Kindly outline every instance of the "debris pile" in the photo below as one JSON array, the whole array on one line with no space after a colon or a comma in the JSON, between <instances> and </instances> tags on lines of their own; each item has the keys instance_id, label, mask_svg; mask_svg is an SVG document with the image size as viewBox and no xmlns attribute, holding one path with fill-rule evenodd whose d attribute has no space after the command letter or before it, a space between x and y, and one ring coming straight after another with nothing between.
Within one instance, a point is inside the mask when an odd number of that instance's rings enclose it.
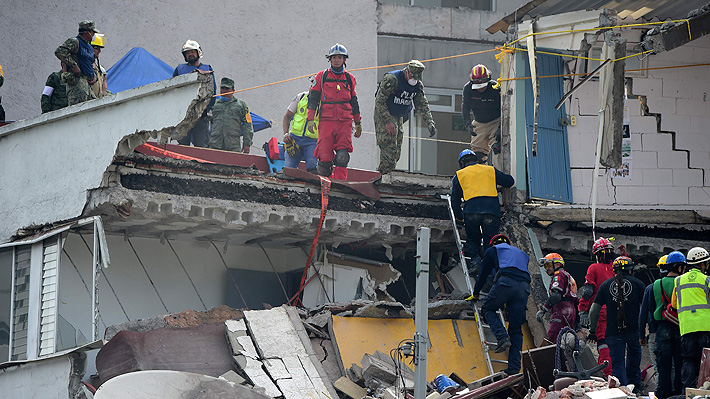
<instances>
[{"instance_id":1,"label":"debris pile","mask_svg":"<svg viewBox=\"0 0 710 399\"><path fill-rule=\"evenodd\" d=\"M618 379L614 376L610 376L606 379L600 377L592 376L591 379L579 380L568 377L558 378L548 390L539 386L535 390L531 389L529 393L525 396L525 399L572 399L576 398L593 399L616 399L637 398L636 388L633 384L625 385L621 385Z\"/></svg>"}]
</instances>

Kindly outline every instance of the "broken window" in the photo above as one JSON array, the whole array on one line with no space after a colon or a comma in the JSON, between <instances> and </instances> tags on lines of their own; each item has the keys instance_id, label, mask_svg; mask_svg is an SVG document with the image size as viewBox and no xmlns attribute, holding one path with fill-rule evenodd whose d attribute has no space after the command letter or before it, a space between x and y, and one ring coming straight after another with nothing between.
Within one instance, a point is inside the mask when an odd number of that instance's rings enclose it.
<instances>
[{"instance_id":1,"label":"broken window","mask_svg":"<svg viewBox=\"0 0 710 399\"><path fill-rule=\"evenodd\" d=\"M58 227L35 236L0 246L0 304L10 304L0 308L0 362L8 360L29 360L77 347L97 338L98 306L97 276L101 265L106 267L109 261L100 217L92 217ZM73 236L85 239L87 256L70 258L64 248L67 238Z\"/></svg>"}]
</instances>

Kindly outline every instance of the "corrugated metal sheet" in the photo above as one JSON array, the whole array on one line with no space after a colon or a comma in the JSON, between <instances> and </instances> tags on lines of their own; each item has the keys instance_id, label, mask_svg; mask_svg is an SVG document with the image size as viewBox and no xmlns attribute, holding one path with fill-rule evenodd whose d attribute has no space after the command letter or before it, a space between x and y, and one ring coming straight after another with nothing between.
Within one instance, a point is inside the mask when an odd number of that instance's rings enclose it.
<instances>
[{"instance_id":1,"label":"corrugated metal sheet","mask_svg":"<svg viewBox=\"0 0 710 399\"><path fill-rule=\"evenodd\" d=\"M597 10L605 8L614 9L624 18L628 13L634 18L642 18L646 20L672 20L685 19L690 11L701 8L708 4L708 0L620 0L579 0L575 1L565 0L532 0L487 29L492 33L498 30L505 31L516 18L520 21L525 19L532 18L585 10Z\"/></svg>"},{"instance_id":2,"label":"corrugated metal sheet","mask_svg":"<svg viewBox=\"0 0 710 399\"><path fill-rule=\"evenodd\" d=\"M562 78L540 79L540 102L538 122L538 128L537 157L532 157L533 115L533 100L532 85L530 80L526 80L526 119L528 144L527 149L527 155L529 194L530 198L543 199L568 203L572 202L571 174L570 169L569 148L566 127L561 125L561 118L567 117L564 105L557 111L554 107L563 94L563 87ZM543 54L537 54L537 62L538 76L558 75L563 73L562 58L555 56ZM526 61L526 76L530 76L529 65Z\"/></svg>"}]
</instances>

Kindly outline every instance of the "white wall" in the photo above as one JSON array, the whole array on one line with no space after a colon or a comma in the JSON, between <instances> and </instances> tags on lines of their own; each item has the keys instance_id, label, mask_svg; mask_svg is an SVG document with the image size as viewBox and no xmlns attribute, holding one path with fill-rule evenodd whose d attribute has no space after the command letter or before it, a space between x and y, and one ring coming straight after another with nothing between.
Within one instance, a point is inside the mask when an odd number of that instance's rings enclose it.
<instances>
[{"instance_id":1,"label":"white wall","mask_svg":"<svg viewBox=\"0 0 710 399\"><path fill-rule=\"evenodd\" d=\"M9 4L3 4L3 20L13 22L0 24L0 37L14 39L3 44L3 54L11 54L0 61L5 73L5 84L0 90L8 119L17 120L40 114L40 94L48 75L60 67L53 51L66 39L76 35L80 19L93 19L98 29L105 33L105 47L100 60L108 68L134 46L142 47L172 66L182 63L181 47L187 39L198 40L204 51L203 62L213 66L217 80L226 75L235 80L237 90L318 72L328 65L324 56L335 41L344 44L349 50L348 68L376 66L376 0L322 0L305 2L293 0L254 0L231 2L208 0L199 2L180 0L167 3L158 1L128 2L73 0L60 3L43 0L28 2L10 0ZM308 80L304 79L236 94L246 101L252 111L277 123L275 127L255 134L255 149L273 136L282 137L280 124L288 103L296 94L309 88ZM374 131L372 117L377 72L373 70L355 72L365 131ZM375 169L374 135L365 135L354 141L355 150L351 166L370 169Z\"/></svg>"},{"instance_id":2,"label":"white wall","mask_svg":"<svg viewBox=\"0 0 710 399\"><path fill-rule=\"evenodd\" d=\"M628 99L632 148L632 179L611 179L608 170L602 169L599 178L598 205L657 205L662 208L675 207L693 208L710 206L710 100L710 81L706 78L707 66L699 67L655 70L647 71L647 77L633 77L633 95L647 96L649 113L659 113L661 117L661 130L668 133L658 133L655 116L642 116L640 102L634 99ZM597 116L599 91L597 82L590 82L576 94L567 112L577 116L577 126L568 126L569 144L574 204L590 204L598 120ZM647 68L704 63L710 62L710 37L706 36L673 50L649 57Z\"/></svg>"}]
</instances>

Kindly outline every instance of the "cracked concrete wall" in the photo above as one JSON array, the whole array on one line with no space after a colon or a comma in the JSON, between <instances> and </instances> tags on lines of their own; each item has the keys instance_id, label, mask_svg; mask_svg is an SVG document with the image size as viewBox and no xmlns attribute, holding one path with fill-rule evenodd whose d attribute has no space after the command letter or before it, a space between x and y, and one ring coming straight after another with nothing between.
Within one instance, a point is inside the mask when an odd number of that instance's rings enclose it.
<instances>
[{"instance_id":1,"label":"cracked concrete wall","mask_svg":"<svg viewBox=\"0 0 710 399\"><path fill-rule=\"evenodd\" d=\"M41 398L52 399L82 399L86 397L80 383L85 370L85 356L79 352L26 363L6 368L0 371L0 391L4 398L25 399Z\"/></svg>"},{"instance_id":2,"label":"cracked concrete wall","mask_svg":"<svg viewBox=\"0 0 710 399\"><path fill-rule=\"evenodd\" d=\"M75 218L81 214L87 200L87 191L100 186L104 174L117 152L126 153L166 128L178 125L185 117L188 108L197 95L200 85L196 74L189 74L110 96L0 127L0 172L0 219L4 221L0 227L0 242L8 241L17 229Z\"/></svg>"},{"instance_id":3,"label":"cracked concrete wall","mask_svg":"<svg viewBox=\"0 0 710 399\"><path fill-rule=\"evenodd\" d=\"M107 2L98 8L95 2L84 0L68 0L59 5L54 1L41 0L30 3L14 1L3 4L3 19L12 22L0 25L0 37L16 37L2 47L5 53L18 55L4 58L1 63L5 73L5 84L0 90L8 119L16 120L40 114L39 99L47 76L60 68L54 51L65 39L77 35L77 23L83 19L93 19L98 29L105 33L105 48L101 55L102 64L108 69L132 48L138 46L144 48L173 67L184 62L180 50L187 39L198 40L204 52L203 63L212 65L217 79L226 76L234 78L237 90L314 73L329 66L324 56L335 41L344 44L351 54L346 66L351 69L375 66L377 53L376 0L340 1L252 0L229 3L213 0L195 2L179 1L168 4L153 0L115 4ZM260 145L273 136L282 137L281 121L289 103L295 95L309 88L308 79L302 79L235 94L239 98L245 100L251 111L274 122L276 127L255 133L253 151L260 154ZM354 72L365 131L374 132L373 113L377 73L374 69ZM355 149L350 166L374 170L376 159L374 135L365 134L353 142ZM33 35L16 35L17 31L31 29ZM37 41L36 37L49 38Z\"/></svg>"},{"instance_id":4,"label":"cracked concrete wall","mask_svg":"<svg viewBox=\"0 0 710 399\"><path fill-rule=\"evenodd\" d=\"M597 203L602 206L656 206L661 209L681 208L710 209L710 139L707 128L710 123L710 84L701 71L703 67L666 69L627 73L629 122L631 147L631 174L629 179L611 178L609 169L603 167L600 171ZM598 82L587 82L573 97L568 113L577 117L577 126L567 126L574 204L590 205L593 180L594 152L598 126ZM705 36L668 52L649 56L643 68L689 65L710 62L710 37ZM640 101L633 96L642 96Z\"/></svg>"}]
</instances>

